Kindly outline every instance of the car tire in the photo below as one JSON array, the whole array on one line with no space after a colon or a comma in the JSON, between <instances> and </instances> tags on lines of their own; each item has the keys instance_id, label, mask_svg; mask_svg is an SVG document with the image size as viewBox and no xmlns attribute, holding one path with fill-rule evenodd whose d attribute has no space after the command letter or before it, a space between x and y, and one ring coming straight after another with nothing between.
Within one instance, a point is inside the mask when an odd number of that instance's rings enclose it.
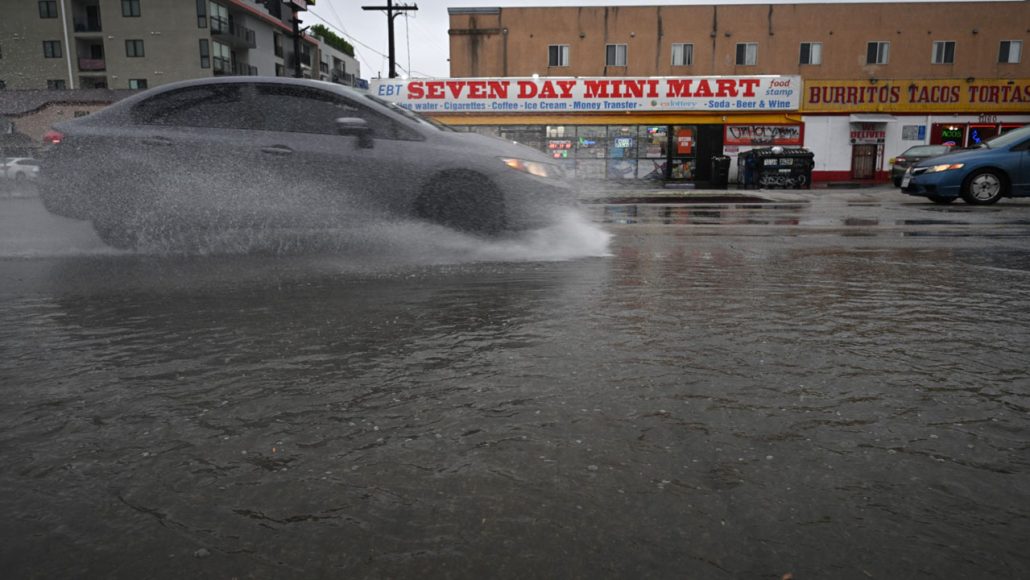
<instances>
[{"instance_id":1,"label":"car tire","mask_svg":"<svg viewBox=\"0 0 1030 580\"><path fill-rule=\"evenodd\" d=\"M19 183L23 183L26 179L26 174L24 173L16 173L15 176L15 181Z\"/></svg>"},{"instance_id":2,"label":"car tire","mask_svg":"<svg viewBox=\"0 0 1030 580\"><path fill-rule=\"evenodd\" d=\"M950 204L955 201L956 198L952 197L928 196L928 199L935 204L940 205L946 205Z\"/></svg>"},{"instance_id":3,"label":"car tire","mask_svg":"<svg viewBox=\"0 0 1030 580\"><path fill-rule=\"evenodd\" d=\"M894 178L893 181L894 187L896 187L900 188L901 186L902 179L900 178Z\"/></svg>"},{"instance_id":4,"label":"car tire","mask_svg":"<svg viewBox=\"0 0 1030 580\"><path fill-rule=\"evenodd\" d=\"M439 175L430 181L416 200L414 206L414 214L419 218L459 231L486 236L496 236L505 230L507 225L503 197L495 185L486 177L471 171L455 171Z\"/></svg>"},{"instance_id":5,"label":"car tire","mask_svg":"<svg viewBox=\"0 0 1030 580\"><path fill-rule=\"evenodd\" d=\"M93 223L93 227L97 234L104 243L114 248L118 249L127 250L136 249L140 244L141 239L138 231L130 225L122 223L117 223L105 220L98 220Z\"/></svg>"},{"instance_id":6,"label":"car tire","mask_svg":"<svg viewBox=\"0 0 1030 580\"><path fill-rule=\"evenodd\" d=\"M961 195L966 203L976 205L987 205L995 203L1007 194L1007 183L1004 175L996 169L983 169L972 173L965 181L962 186Z\"/></svg>"}]
</instances>

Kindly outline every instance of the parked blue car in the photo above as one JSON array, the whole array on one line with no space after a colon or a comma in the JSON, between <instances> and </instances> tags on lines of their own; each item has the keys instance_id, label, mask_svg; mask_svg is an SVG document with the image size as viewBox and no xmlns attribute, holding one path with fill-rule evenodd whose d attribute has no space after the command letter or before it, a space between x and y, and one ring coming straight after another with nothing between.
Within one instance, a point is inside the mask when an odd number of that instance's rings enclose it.
<instances>
[{"instance_id":1,"label":"parked blue car","mask_svg":"<svg viewBox=\"0 0 1030 580\"><path fill-rule=\"evenodd\" d=\"M1030 124L1004 134L983 143L975 149L957 152L919 162L909 168L902 179L901 188L907 194L926 197L935 203L947 204L960 197L967 203L980 205L996 203L1002 197L1030 196Z\"/></svg>"}]
</instances>

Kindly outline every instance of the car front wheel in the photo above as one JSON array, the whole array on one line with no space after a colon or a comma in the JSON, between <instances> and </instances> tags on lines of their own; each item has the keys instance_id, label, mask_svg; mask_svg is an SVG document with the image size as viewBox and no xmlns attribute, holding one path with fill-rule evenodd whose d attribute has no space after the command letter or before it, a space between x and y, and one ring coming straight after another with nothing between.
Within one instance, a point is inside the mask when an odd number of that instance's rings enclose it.
<instances>
[{"instance_id":1,"label":"car front wheel","mask_svg":"<svg viewBox=\"0 0 1030 580\"><path fill-rule=\"evenodd\" d=\"M984 205L996 203L1006 192L1006 183L1003 175L998 171L991 169L985 169L976 172L969 176L963 185L961 195L968 204Z\"/></svg>"},{"instance_id":2,"label":"car front wheel","mask_svg":"<svg viewBox=\"0 0 1030 580\"><path fill-rule=\"evenodd\" d=\"M97 234L104 243L114 248L126 250L138 248L140 242L139 232L131 226L123 223L117 223L113 221L103 220L98 220L93 223L93 227Z\"/></svg>"},{"instance_id":3,"label":"car front wheel","mask_svg":"<svg viewBox=\"0 0 1030 580\"><path fill-rule=\"evenodd\" d=\"M429 182L415 203L414 212L417 217L452 229L480 235L491 236L500 234L507 227L503 197L495 185L486 177L470 171L455 171L440 175Z\"/></svg>"}]
</instances>

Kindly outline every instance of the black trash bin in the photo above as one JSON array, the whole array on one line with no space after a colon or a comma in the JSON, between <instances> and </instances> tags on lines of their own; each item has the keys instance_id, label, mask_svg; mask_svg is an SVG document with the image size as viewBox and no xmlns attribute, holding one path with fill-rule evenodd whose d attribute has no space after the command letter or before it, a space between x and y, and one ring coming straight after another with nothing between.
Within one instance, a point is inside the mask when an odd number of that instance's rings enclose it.
<instances>
[{"instance_id":1,"label":"black trash bin","mask_svg":"<svg viewBox=\"0 0 1030 580\"><path fill-rule=\"evenodd\" d=\"M738 161L745 173L742 179L745 187L774 188L789 188L794 189L811 188L812 171L814 166L814 155L811 151L801 148L772 147L755 149L740 155Z\"/></svg>"},{"instance_id":2,"label":"black trash bin","mask_svg":"<svg viewBox=\"0 0 1030 580\"><path fill-rule=\"evenodd\" d=\"M726 156L713 156L711 160L712 163L711 184L712 189L727 189L728 185L730 162L730 158Z\"/></svg>"}]
</instances>

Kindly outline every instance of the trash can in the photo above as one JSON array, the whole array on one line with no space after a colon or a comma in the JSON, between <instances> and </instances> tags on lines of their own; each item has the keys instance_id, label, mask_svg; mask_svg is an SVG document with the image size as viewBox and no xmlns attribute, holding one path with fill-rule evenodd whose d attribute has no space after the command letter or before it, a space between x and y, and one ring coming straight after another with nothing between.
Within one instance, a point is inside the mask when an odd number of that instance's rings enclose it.
<instances>
[{"instance_id":1,"label":"trash can","mask_svg":"<svg viewBox=\"0 0 1030 580\"><path fill-rule=\"evenodd\" d=\"M728 189L729 170L731 161L728 156L712 156L711 188L716 189Z\"/></svg>"}]
</instances>

